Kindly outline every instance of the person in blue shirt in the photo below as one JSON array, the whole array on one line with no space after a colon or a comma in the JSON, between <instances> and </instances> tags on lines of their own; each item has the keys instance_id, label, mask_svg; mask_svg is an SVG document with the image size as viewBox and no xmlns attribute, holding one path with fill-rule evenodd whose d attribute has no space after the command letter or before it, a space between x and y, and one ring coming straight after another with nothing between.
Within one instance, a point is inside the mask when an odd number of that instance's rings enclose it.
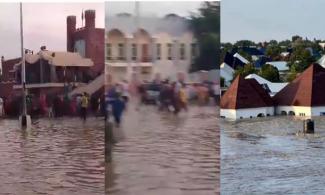
<instances>
[{"instance_id":1,"label":"person in blue shirt","mask_svg":"<svg viewBox=\"0 0 325 195\"><path fill-rule=\"evenodd\" d=\"M120 93L118 93L116 98L111 102L112 108L112 114L114 118L116 126L118 127L120 126L122 114L125 109L125 102Z\"/></svg>"},{"instance_id":2,"label":"person in blue shirt","mask_svg":"<svg viewBox=\"0 0 325 195\"><path fill-rule=\"evenodd\" d=\"M117 127L119 126L121 122L121 118L124 110L125 110L125 102L123 98L122 99L122 94L116 90L116 85L108 90L106 98L106 120L109 119L109 115L112 114L113 117L116 125Z\"/></svg>"}]
</instances>

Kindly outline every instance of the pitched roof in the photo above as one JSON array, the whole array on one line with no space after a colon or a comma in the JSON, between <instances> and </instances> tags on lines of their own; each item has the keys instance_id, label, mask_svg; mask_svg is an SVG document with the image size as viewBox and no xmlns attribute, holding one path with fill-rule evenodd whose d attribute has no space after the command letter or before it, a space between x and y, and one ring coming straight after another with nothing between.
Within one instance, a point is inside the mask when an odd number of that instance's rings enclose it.
<instances>
[{"instance_id":1,"label":"pitched roof","mask_svg":"<svg viewBox=\"0 0 325 195\"><path fill-rule=\"evenodd\" d=\"M267 85L267 86L272 94L269 95L273 96L271 95L275 94L285 87L288 83L274 83L270 81L269 81L262 77L258 75L254 74L250 74L245 77L245 79L253 79L253 78L261 85Z\"/></svg>"},{"instance_id":2,"label":"pitched roof","mask_svg":"<svg viewBox=\"0 0 325 195\"><path fill-rule=\"evenodd\" d=\"M279 72L280 71L285 71L289 70L289 66L288 68L287 63L286 61L269 61L264 64L269 64L277 68Z\"/></svg>"},{"instance_id":3,"label":"pitched roof","mask_svg":"<svg viewBox=\"0 0 325 195\"><path fill-rule=\"evenodd\" d=\"M224 64L225 63L234 69L236 69L238 67L243 67L246 63L244 61L248 61L246 59L242 57L244 60L243 62L240 58L235 57L239 55L241 57L239 54L237 55L236 54L234 55L230 54L232 53L226 52L224 60Z\"/></svg>"},{"instance_id":4,"label":"pitched roof","mask_svg":"<svg viewBox=\"0 0 325 195\"><path fill-rule=\"evenodd\" d=\"M273 97L274 101L275 101L276 105L299 106L325 106L325 69L317 63L312 64L301 74L293 81L285 87Z\"/></svg>"},{"instance_id":5,"label":"pitched roof","mask_svg":"<svg viewBox=\"0 0 325 195\"><path fill-rule=\"evenodd\" d=\"M260 50L255 47L243 47L242 50L246 53L250 55L254 55L258 56L263 55L265 54Z\"/></svg>"},{"instance_id":6,"label":"pitched roof","mask_svg":"<svg viewBox=\"0 0 325 195\"><path fill-rule=\"evenodd\" d=\"M325 67L325 55L324 55L316 62L319 64L323 67Z\"/></svg>"},{"instance_id":7,"label":"pitched roof","mask_svg":"<svg viewBox=\"0 0 325 195\"><path fill-rule=\"evenodd\" d=\"M59 52L49 51L45 50L47 51L40 51L39 53L35 54L27 54L25 55L25 59L27 63L32 64L36 63L41 58L50 62L48 63L55 66L68 66L85 67L89 67L94 65L93 61L91 59L87 58L83 58L79 53L75 52ZM21 65L21 60L20 62L16 64L16 66Z\"/></svg>"},{"instance_id":8,"label":"pitched roof","mask_svg":"<svg viewBox=\"0 0 325 195\"><path fill-rule=\"evenodd\" d=\"M264 88L254 79L246 79L242 76L237 76L229 88L226 92L221 98L220 107L224 109L238 109L247 108L268 107L273 106L273 102L271 98Z\"/></svg>"}]
</instances>

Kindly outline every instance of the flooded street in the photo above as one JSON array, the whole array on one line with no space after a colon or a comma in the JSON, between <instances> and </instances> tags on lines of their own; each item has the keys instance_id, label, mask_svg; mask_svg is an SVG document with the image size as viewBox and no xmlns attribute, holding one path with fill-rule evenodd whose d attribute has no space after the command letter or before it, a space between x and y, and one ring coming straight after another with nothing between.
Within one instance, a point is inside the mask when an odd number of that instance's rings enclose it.
<instances>
[{"instance_id":1,"label":"flooded street","mask_svg":"<svg viewBox=\"0 0 325 195\"><path fill-rule=\"evenodd\" d=\"M281 116L259 119L243 120L239 122L232 122L221 120L221 169L221 191L225 194L324 194L325 178L325 117L315 117L315 134L304 136L295 134L303 128L303 120L291 117Z\"/></svg>"},{"instance_id":2,"label":"flooded street","mask_svg":"<svg viewBox=\"0 0 325 195\"><path fill-rule=\"evenodd\" d=\"M213 106L208 107L190 106L188 113L182 112L177 116L170 113L158 112L156 107L150 106L142 106L138 112L133 108L129 108L127 114L125 115L122 127L114 130L115 136L118 141L113 148L112 157L112 163L107 164L106 173L106 194L115 195L141 195L145 194L164 195L201 195L218 194L219 190L219 174L220 170L219 151L219 131L217 115L217 108Z\"/></svg>"},{"instance_id":3,"label":"flooded street","mask_svg":"<svg viewBox=\"0 0 325 195\"><path fill-rule=\"evenodd\" d=\"M85 124L78 118L61 118L57 119L41 119L34 121L32 129L22 131L18 126L18 120L0 119L0 194L31 195L45 194L76 195L95 195L104 193L104 130L104 123L103 119L89 118Z\"/></svg>"}]
</instances>

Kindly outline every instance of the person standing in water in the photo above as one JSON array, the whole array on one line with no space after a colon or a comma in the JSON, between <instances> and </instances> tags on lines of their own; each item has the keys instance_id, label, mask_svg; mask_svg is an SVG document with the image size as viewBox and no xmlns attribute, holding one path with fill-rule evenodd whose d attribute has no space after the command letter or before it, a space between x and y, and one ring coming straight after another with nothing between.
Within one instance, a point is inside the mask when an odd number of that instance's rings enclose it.
<instances>
[{"instance_id":1,"label":"person standing in water","mask_svg":"<svg viewBox=\"0 0 325 195\"><path fill-rule=\"evenodd\" d=\"M84 121L86 121L87 115L87 110L89 102L88 103L88 98L86 92L84 92L81 98L81 117L82 117Z\"/></svg>"},{"instance_id":2,"label":"person standing in water","mask_svg":"<svg viewBox=\"0 0 325 195\"><path fill-rule=\"evenodd\" d=\"M115 122L116 126L118 127L120 126L122 114L125 109L125 102L120 93L116 93L117 97L111 102L112 106L112 112Z\"/></svg>"}]
</instances>

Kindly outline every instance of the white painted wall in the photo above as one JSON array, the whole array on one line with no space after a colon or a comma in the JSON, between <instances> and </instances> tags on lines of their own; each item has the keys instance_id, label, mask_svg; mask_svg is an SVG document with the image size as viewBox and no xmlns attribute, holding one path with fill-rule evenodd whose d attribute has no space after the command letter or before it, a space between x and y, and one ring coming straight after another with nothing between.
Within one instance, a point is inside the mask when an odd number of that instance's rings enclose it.
<instances>
[{"instance_id":1,"label":"white painted wall","mask_svg":"<svg viewBox=\"0 0 325 195\"><path fill-rule=\"evenodd\" d=\"M177 72L181 72L188 73L191 63L192 59L191 50L191 44L196 42L192 32L185 32L180 36L174 37L164 32L162 32L157 34L151 35L151 40L149 40L147 36L140 36L138 40L136 40L136 37L128 37L128 44L125 44L126 47L131 47L131 43L144 43L148 44L149 48L149 56L153 58L151 62L152 69L150 75L145 75L146 79L152 79L156 73L160 73L162 78L170 77L172 78L176 77ZM117 63L106 61L105 65L106 64L108 72L116 77L121 78L127 78L131 75L132 69L132 62L124 61L119 61L118 63L125 63L125 67L117 67ZM108 32L106 35L106 43L112 43L112 55L116 56L118 51L117 44L126 40L117 33L111 33L108 39ZM185 43L185 59L183 60L180 59L180 45ZM161 57L159 61L156 57L156 44L161 44ZM168 51L167 46L168 42L172 44L172 60L168 60ZM138 57L141 53L141 49L139 44L138 47ZM126 51L131 52L131 48L127 48ZM108 68L112 66L115 68Z\"/></svg>"},{"instance_id":2,"label":"white painted wall","mask_svg":"<svg viewBox=\"0 0 325 195\"><path fill-rule=\"evenodd\" d=\"M311 107L295 106L277 106L276 109L276 113L277 115L281 115L282 112L285 111L287 115L288 115L290 111L295 113L295 116L299 116L300 114L304 114L306 116L311 116Z\"/></svg>"},{"instance_id":3,"label":"white painted wall","mask_svg":"<svg viewBox=\"0 0 325 195\"><path fill-rule=\"evenodd\" d=\"M295 116L302 116L300 115L309 116L320 116L325 114L325 110L325 106L313 107L294 106L277 106L276 109L276 113L277 115L281 115L282 111L284 111L288 114L291 111L295 113ZM324 114L322 114L323 112Z\"/></svg>"},{"instance_id":4,"label":"white painted wall","mask_svg":"<svg viewBox=\"0 0 325 195\"><path fill-rule=\"evenodd\" d=\"M222 63L220 66L220 76L224 78L225 80L225 84L226 86L230 86L231 82L233 79L234 69L225 63Z\"/></svg>"},{"instance_id":5,"label":"white painted wall","mask_svg":"<svg viewBox=\"0 0 325 195\"><path fill-rule=\"evenodd\" d=\"M318 107L312 107L312 116L320 116L325 114L325 106L322 106Z\"/></svg>"},{"instance_id":6,"label":"white painted wall","mask_svg":"<svg viewBox=\"0 0 325 195\"><path fill-rule=\"evenodd\" d=\"M230 119L234 119L236 120L242 118L251 118L257 117L257 115L261 113L265 116L269 115L272 116L274 115L274 107L259 107L261 108L256 108L238 109L220 109L220 116L223 117Z\"/></svg>"}]
</instances>

